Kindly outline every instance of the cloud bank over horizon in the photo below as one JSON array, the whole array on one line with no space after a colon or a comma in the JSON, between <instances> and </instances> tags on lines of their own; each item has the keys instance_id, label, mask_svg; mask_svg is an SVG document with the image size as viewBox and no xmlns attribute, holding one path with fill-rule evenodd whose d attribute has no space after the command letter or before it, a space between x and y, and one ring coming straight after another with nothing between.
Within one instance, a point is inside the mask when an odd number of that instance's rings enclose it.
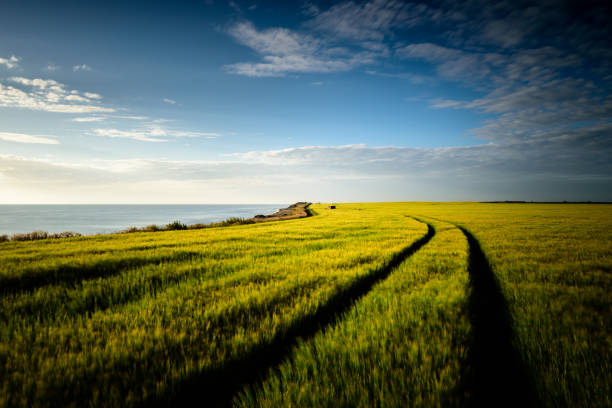
<instances>
[{"instance_id":1,"label":"cloud bank over horizon","mask_svg":"<svg viewBox=\"0 0 612 408\"><path fill-rule=\"evenodd\" d=\"M105 203L223 203L246 202L245 196L254 202L288 202L300 199L328 202L380 201L379 196L389 201L453 201L512 200L605 201L610 199L606 188L612 181L612 165L607 154L611 141L605 137L585 148L581 134L562 138L556 143L541 140L447 148L371 147L363 145L329 146L307 146L289 149L228 154L223 160L153 160L149 159L99 160L94 162L66 163L47 159L0 155L0 172L5 192L30 191L26 202L36 202L41 197L51 197L50 202ZM577 152L568 156L567 151Z\"/></svg>"}]
</instances>

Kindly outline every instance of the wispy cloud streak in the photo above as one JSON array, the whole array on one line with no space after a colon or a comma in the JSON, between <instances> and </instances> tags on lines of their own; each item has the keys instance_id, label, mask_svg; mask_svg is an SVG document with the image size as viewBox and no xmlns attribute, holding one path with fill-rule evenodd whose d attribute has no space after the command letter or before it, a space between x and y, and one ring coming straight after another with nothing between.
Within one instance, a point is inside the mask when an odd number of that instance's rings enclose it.
<instances>
[{"instance_id":1,"label":"wispy cloud streak","mask_svg":"<svg viewBox=\"0 0 612 408\"><path fill-rule=\"evenodd\" d=\"M93 133L98 136L113 138L131 139L146 142L152 142L157 143L170 141L170 138L200 138L213 139L222 136L218 133L214 132L201 132L170 129L159 124L159 123L152 122L147 124L140 129L130 130L125 130L109 128L99 128L93 129Z\"/></svg>"},{"instance_id":2,"label":"wispy cloud streak","mask_svg":"<svg viewBox=\"0 0 612 408\"><path fill-rule=\"evenodd\" d=\"M115 109L99 105L98 102L101 98L99 94L86 92L84 93L74 90L69 91L65 85L51 79L30 78L20 77L12 77L8 80L17 86L8 85L0 83L0 107L6 107L27 109L51 112L66 113L81 113L114 112Z\"/></svg>"},{"instance_id":3,"label":"wispy cloud streak","mask_svg":"<svg viewBox=\"0 0 612 408\"><path fill-rule=\"evenodd\" d=\"M25 134L20 133L0 132L0 140L10 142L22 143L31 144L45 144L54 145L59 144L59 141L45 137Z\"/></svg>"}]
</instances>

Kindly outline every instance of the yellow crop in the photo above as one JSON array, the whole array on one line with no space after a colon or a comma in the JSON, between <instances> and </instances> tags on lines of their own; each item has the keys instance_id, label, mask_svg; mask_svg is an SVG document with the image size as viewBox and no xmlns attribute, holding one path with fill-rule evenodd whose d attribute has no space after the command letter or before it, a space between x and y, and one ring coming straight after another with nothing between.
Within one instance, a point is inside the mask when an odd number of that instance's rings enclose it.
<instances>
[{"instance_id":1,"label":"yellow crop","mask_svg":"<svg viewBox=\"0 0 612 408\"><path fill-rule=\"evenodd\" d=\"M315 216L296 220L195 230L138 233L36 241L0 243L0 406L136 406L144 404L179 404L197 399L204 406L236 404L242 406L401 406L412 405L443 406L514 401L549 406L609 406L612 380L611 289L612 277L612 207L603 205L438 203L339 204L333 211L325 205L313 205ZM516 378L502 384L502 370Z\"/></svg>"}]
</instances>

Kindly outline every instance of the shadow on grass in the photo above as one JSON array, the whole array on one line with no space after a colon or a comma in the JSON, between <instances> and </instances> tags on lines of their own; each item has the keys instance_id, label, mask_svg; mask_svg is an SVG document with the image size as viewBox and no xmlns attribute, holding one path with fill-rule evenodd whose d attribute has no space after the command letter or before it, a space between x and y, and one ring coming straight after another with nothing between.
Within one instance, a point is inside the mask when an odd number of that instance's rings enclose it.
<instances>
[{"instance_id":1,"label":"shadow on grass","mask_svg":"<svg viewBox=\"0 0 612 408\"><path fill-rule=\"evenodd\" d=\"M397 266L431 240L435 233L434 228L428 224L427 234L399 252L385 265L353 283L350 287L336 295L313 314L296 321L287 331L278 335L271 341L252 350L239 360L228 362L221 367L203 372L175 386L172 393L156 400L147 401L145 406L189 406L222 407L230 406L234 397L247 386L263 380L272 368L278 365L289 355L299 339L307 340L335 323L360 299L370 291L375 284L385 279Z\"/></svg>"},{"instance_id":2,"label":"shadow on grass","mask_svg":"<svg viewBox=\"0 0 612 408\"><path fill-rule=\"evenodd\" d=\"M476 238L463 227L459 227L467 239L469 247L469 263L468 267L471 288L468 307L472 330L471 343L468 350L468 358L463 370L463 377L459 392L465 399L464 406L477 407L534 407L539 405L534 383L513 344L514 333L512 320L507 304L497 280Z\"/></svg>"},{"instance_id":3,"label":"shadow on grass","mask_svg":"<svg viewBox=\"0 0 612 408\"><path fill-rule=\"evenodd\" d=\"M177 251L167 255L140 257L131 257L111 259L105 259L94 261L90 263L82 265L63 264L49 270L35 270L31 273L27 273L20 276L5 278L0 281L0 296L30 291L40 287L52 284L77 284L85 280L112 276L120 273L128 269L167 262L187 261L201 256L201 253L194 251Z\"/></svg>"}]
</instances>

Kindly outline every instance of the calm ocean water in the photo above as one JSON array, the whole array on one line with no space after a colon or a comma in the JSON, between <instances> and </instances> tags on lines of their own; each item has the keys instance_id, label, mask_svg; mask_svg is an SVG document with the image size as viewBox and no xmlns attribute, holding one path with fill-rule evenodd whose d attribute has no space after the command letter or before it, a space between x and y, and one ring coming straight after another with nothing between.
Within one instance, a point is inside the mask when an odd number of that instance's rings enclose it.
<instances>
[{"instance_id":1,"label":"calm ocean water","mask_svg":"<svg viewBox=\"0 0 612 408\"><path fill-rule=\"evenodd\" d=\"M131 226L140 227L152 224L165 225L176 220L186 224L217 222L232 217L251 217L258 214L270 214L281 208L287 207L287 204L259 204L255 205L0 205L0 234L7 234L31 232L37 230L42 230L51 233L70 231L86 234L108 233L122 230Z\"/></svg>"}]
</instances>

